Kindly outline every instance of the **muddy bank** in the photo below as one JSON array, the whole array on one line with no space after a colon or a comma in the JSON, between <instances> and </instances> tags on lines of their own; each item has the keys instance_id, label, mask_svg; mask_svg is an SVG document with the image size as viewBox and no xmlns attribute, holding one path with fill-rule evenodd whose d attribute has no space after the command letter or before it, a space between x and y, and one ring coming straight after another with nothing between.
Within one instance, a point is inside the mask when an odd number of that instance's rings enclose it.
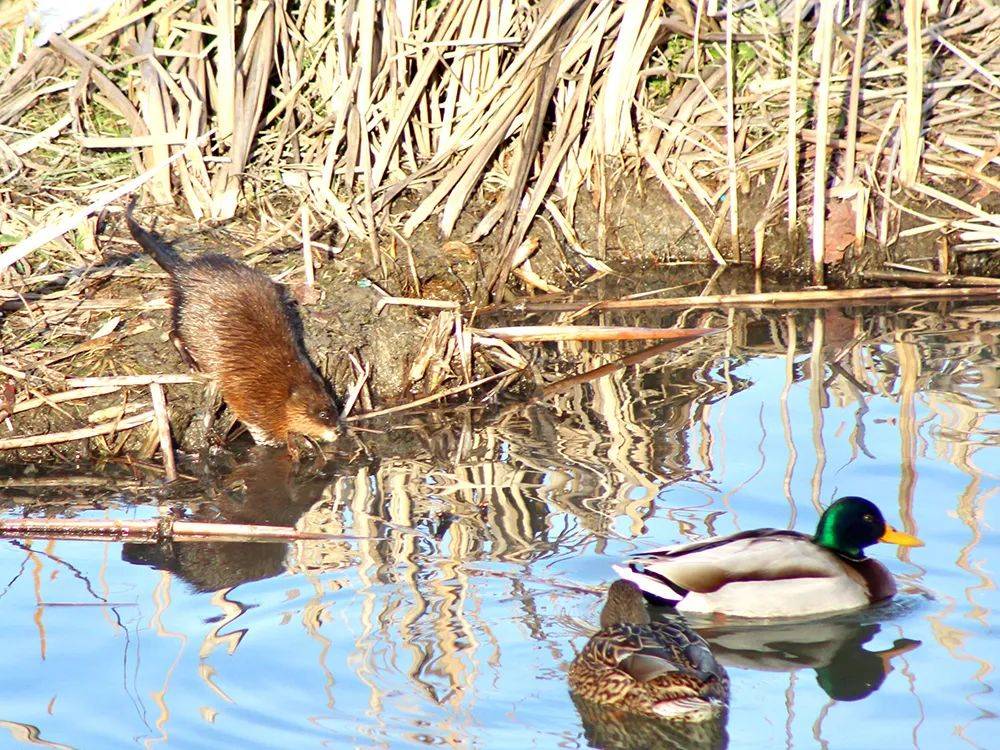
<instances>
[{"instance_id":1,"label":"muddy bank","mask_svg":"<svg viewBox=\"0 0 1000 750\"><path fill-rule=\"evenodd\" d=\"M184 216L146 210L141 217L186 255L222 251L256 265L287 285L298 306L309 354L341 398L358 379L357 362L370 370L356 411L397 404L497 371L476 356L465 373L445 340L453 313L391 304L379 310L379 300L387 295L449 301L462 305L466 324L556 323L558 315L526 315L516 311L483 316L470 305L484 296L485 282L495 251L490 237L467 242L485 205L469 209L451 239L445 241L428 222L407 239L393 232L382 238L377 252L357 242L337 246L340 238L334 227L315 231L316 286L305 286L301 247L291 231L280 232L248 216L223 225L193 224ZM12 371L17 401L67 391L66 379L74 377L188 372L168 339L167 278L154 263L136 250L118 214L111 214L97 232L101 261L46 274L32 267L18 280L20 298L6 297L1 325L5 365ZM577 203L578 244L574 246L546 219L536 221L529 238L538 246L530 261L534 282L512 277L508 299L543 295L538 279L551 290L577 291L583 299L614 299L642 293L673 296L796 289L805 285L806 252L800 247L790 253L787 236L767 236L765 276L754 275L750 250L724 270L708 261L708 250L682 209L655 185L646 190L620 190L611 194L602 228L597 207L582 197ZM77 430L110 419L126 418L150 409L149 390L135 387L14 414L4 438ZM4 462L45 459L74 460L93 454L152 457L158 448L154 435L145 428L114 436L4 452ZM200 425L207 409L200 382L168 386L172 434L180 450L198 451L211 442ZM927 232L894 248L895 258L935 258L940 237ZM672 325L675 315L640 311L602 316L599 322L626 325ZM757 191L743 200L741 236L749 237L766 203L766 191ZM849 254L829 271L847 285L859 285L863 268ZM954 257L954 271L989 272L989 254ZM595 259L603 243L611 272L595 280L591 263L578 251L583 248ZM429 371L411 371L417 357L433 361ZM532 346L520 347L527 362L535 356ZM686 325L702 324L703 315L685 318ZM737 257L723 245L728 260ZM869 264L874 253L860 256Z\"/></svg>"}]
</instances>

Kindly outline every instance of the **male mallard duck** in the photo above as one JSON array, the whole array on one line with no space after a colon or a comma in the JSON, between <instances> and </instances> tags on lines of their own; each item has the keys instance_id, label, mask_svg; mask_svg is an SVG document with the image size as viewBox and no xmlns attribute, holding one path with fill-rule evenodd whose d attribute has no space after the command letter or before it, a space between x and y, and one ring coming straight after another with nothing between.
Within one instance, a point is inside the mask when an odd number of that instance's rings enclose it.
<instances>
[{"instance_id":1,"label":"male mallard duck","mask_svg":"<svg viewBox=\"0 0 1000 750\"><path fill-rule=\"evenodd\" d=\"M569 687L577 697L625 712L682 721L701 721L718 716L724 708L728 695L729 677L712 655L706 642L679 619L673 622L651 622L641 590L634 583L620 580L611 585L601 617L601 630L592 637L572 663L569 673Z\"/></svg>"},{"instance_id":2,"label":"male mallard duck","mask_svg":"<svg viewBox=\"0 0 1000 750\"><path fill-rule=\"evenodd\" d=\"M889 527L875 504L861 497L844 497L835 501L821 516L814 536L788 530L760 529L640 553L625 564L613 566L623 578L636 582L645 593L665 600L684 612L752 617L783 617L806 616L858 608L892 597L897 591L893 577L880 562L865 557L863 549L879 541L906 546L922 546L922 540Z\"/></svg>"}]
</instances>

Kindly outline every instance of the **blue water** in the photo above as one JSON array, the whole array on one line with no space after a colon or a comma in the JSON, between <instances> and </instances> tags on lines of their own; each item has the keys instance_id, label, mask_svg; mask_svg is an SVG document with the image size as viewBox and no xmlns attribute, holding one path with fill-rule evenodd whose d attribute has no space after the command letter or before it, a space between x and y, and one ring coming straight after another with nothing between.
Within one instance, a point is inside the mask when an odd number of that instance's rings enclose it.
<instances>
[{"instance_id":1,"label":"blue water","mask_svg":"<svg viewBox=\"0 0 1000 750\"><path fill-rule=\"evenodd\" d=\"M89 491L38 478L69 474L10 470L0 486L7 515L148 518L158 513L153 497L207 520L256 520L370 538L324 543L175 545L161 549L94 541L0 541L0 611L5 647L0 652L0 747L336 747L574 748L590 746L566 685L567 666L596 623L612 562L638 548L763 526L813 529L820 508L841 494L863 494L879 504L891 524L922 537L927 546L903 551L883 544L870 551L899 578L901 594L890 604L814 623L755 631L702 622L732 676L732 699L726 730L731 748L997 748L997 607L1000 392L996 337L972 315L890 317L884 328L855 317L857 338L818 342L812 312L798 313L798 340L789 354L787 338L729 336L679 349L471 429L456 416L419 450L407 447L368 458L346 451L319 470L303 466L285 479L272 460L246 455L210 481L189 482L165 496L150 476L137 482L119 470L121 480ZM588 369L615 358L594 348L586 357ZM785 331L786 317L774 317L769 330ZM77 482L99 473L86 468L73 473Z\"/></svg>"}]
</instances>

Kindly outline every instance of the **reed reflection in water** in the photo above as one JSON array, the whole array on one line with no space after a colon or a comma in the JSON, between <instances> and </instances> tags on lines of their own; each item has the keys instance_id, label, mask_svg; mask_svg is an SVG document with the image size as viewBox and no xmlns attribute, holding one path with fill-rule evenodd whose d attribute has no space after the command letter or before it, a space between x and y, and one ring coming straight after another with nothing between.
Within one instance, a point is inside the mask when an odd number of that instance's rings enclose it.
<instances>
[{"instance_id":1,"label":"reed reflection in water","mask_svg":"<svg viewBox=\"0 0 1000 750\"><path fill-rule=\"evenodd\" d=\"M928 543L919 551L872 550L901 580L901 595L890 604L824 621L764 629L696 622L732 675L729 747L989 747L997 729L994 668L998 549L995 537L1000 388L997 328L992 310L966 307L946 316L920 307L891 314L866 309L702 315L699 325L728 325L726 335L663 352L594 380L560 385L552 374L534 403L510 406L483 425L467 411L396 423L390 435L365 435L367 454L337 456L321 467L298 466L267 450L218 462L190 481L154 491L150 478L111 467L109 475L9 471L2 481L5 513L131 517L161 512L149 499L196 519L282 524L361 538L321 543L124 545L71 542L3 542L4 675L1 718L12 742L89 747L239 745L268 746L638 747L698 741L643 722L613 722L569 698L564 670L595 627L611 563L639 548L762 526L813 528L821 506L840 494L865 493ZM595 370L636 350L574 347L575 373ZM557 373L555 347L539 370Z\"/></svg>"}]
</instances>

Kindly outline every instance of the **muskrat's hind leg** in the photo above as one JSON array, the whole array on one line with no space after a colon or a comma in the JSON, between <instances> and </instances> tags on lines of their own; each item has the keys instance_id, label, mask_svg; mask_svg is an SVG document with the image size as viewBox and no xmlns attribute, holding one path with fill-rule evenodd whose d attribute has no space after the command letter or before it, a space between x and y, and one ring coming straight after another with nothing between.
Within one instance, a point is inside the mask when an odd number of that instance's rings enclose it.
<instances>
[{"instance_id":1,"label":"muskrat's hind leg","mask_svg":"<svg viewBox=\"0 0 1000 750\"><path fill-rule=\"evenodd\" d=\"M222 405L222 398L217 384L213 381L209 381L203 393L198 409L202 416L193 421L189 430L192 434L194 444L202 444L207 446L224 444L226 434L232 425L232 421L220 427L217 423L217 415Z\"/></svg>"},{"instance_id":2,"label":"muskrat's hind leg","mask_svg":"<svg viewBox=\"0 0 1000 750\"><path fill-rule=\"evenodd\" d=\"M214 419L207 432L207 439L213 444L221 447L227 443L229 438L229 434L237 423L237 419L230 410L225 409L222 414Z\"/></svg>"}]
</instances>

